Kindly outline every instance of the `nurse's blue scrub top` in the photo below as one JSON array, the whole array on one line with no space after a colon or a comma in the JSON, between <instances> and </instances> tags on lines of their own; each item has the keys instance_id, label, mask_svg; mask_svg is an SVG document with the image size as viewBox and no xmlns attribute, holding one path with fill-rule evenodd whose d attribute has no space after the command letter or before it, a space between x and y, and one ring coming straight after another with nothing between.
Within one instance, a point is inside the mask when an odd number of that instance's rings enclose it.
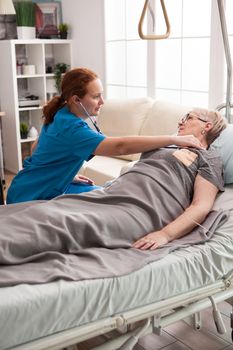
<instances>
[{"instance_id":1,"label":"nurse's blue scrub top","mask_svg":"<svg viewBox=\"0 0 233 350\"><path fill-rule=\"evenodd\" d=\"M33 154L24 161L24 167L15 177L12 182L7 194L7 204L41 199L51 199L59 195L63 194L83 164L84 161L89 159L101 141L105 140L105 136L90 128L86 122L82 119L69 112L68 108L65 106L56 113L54 120L51 124L45 125L42 128L38 143Z\"/></svg>"}]
</instances>

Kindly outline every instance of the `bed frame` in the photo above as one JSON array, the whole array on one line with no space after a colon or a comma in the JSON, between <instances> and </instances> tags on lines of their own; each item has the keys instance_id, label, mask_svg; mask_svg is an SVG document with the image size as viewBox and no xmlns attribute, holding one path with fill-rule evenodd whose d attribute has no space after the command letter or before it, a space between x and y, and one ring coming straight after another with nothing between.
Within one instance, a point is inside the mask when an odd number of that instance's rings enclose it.
<instances>
[{"instance_id":1,"label":"bed frame","mask_svg":"<svg viewBox=\"0 0 233 350\"><path fill-rule=\"evenodd\" d=\"M163 327L165 327L177 321L189 317L188 321L197 330L201 329L201 311L211 306L213 307L213 316L217 330L221 334L226 332L221 316L217 308L217 303L225 300L233 306L233 269L229 275L214 283L161 301L127 311L121 314L117 314L94 322L67 330L18 346L11 348L11 350L52 350L66 348L99 335L107 333L114 330L120 330L119 335L120 336L92 349L99 350L112 350L116 349L125 350L131 350L137 342L140 337L151 333L160 334ZM144 319L144 323L140 322L140 326L132 330L130 326L136 322ZM233 328L233 312L231 313L231 328ZM127 333L122 334L122 329L128 329ZM232 330L232 342L233 340L233 329Z\"/></svg>"},{"instance_id":2,"label":"bed frame","mask_svg":"<svg viewBox=\"0 0 233 350\"><path fill-rule=\"evenodd\" d=\"M55 296L51 299L53 303L48 304L50 310L57 302L57 297L65 298L66 303L69 295L73 295L72 308L67 313L62 301L48 323L52 328L46 328L45 320L48 314L42 312L42 316L36 326L43 322L42 333L39 327L36 336L28 337L27 328L19 328L15 318L19 309L15 313L15 307L10 292L17 296L15 301L25 300L30 306L31 313L28 314L32 316L34 311L40 312L40 308L43 304L40 299L34 310L32 307L35 300L32 292L33 287L27 288L24 295L25 286L16 286L16 290L6 289L3 294L13 311L13 326L6 327L10 338L14 326L16 326L18 334L23 336L20 341L18 336L13 344L21 344L11 346L9 342L0 342L0 350L51 350L62 349L71 350L73 345L100 335L106 335L107 342L96 347L92 350L132 350L140 337L152 333L159 335L164 327L180 320L185 320L197 330L201 329L201 311L212 306L213 310L213 316L217 330L221 334L226 332L225 327L216 303L226 301L233 306L233 264L232 251L233 215L229 215L229 220L219 229L220 245L218 245L218 235L214 236L211 247L202 244L202 248L194 247L194 252L201 252L200 256L210 257L206 253L210 250L213 254L213 261L207 259L209 269L203 269L203 275L197 284L191 282L198 278L197 273L202 273L202 269L197 269L185 283L182 278L184 276L181 272L178 285L172 289L170 274L166 275L163 270L163 266L174 266L172 262L177 261L177 267L182 266L190 250L175 253L177 259L172 259L171 255L167 257L167 264L162 259L156 263L156 279L161 272L166 276L165 283L170 287L166 294L164 289L159 296L152 284L155 269L149 264L143 267L145 271L137 270L132 280L131 274L120 276L123 287L119 293L119 276L111 278L106 284L108 293L106 302L102 284L95 280L75 282L54 281L54 285L40 287L39 292L35 297L43 295L43 289L50 293L56 290ZM224 210L229 210L233 214L232 202L233 194L233 188L229 188L216 202L216 208L220 208L224 205ZM140 301L136 298L136 302L130 303L132 293L128 293L125 302L121 299L128 291L127 285L130 281L138 282L132 285L137 287L140 280L143 284ZM94 316L85 317L85 308L78 308L86 298L91 296L92 291L97 290L96 285L100 294L93 294L93 298L90 302ZM68 319L73 315L76 323L66 323L64 328L54 326L54 320L61 318ZM6 307L3 297L1 305L3 306L1 337L4 337L5 322L7 318ZM98 313L94 313L99 303L96 297L103 294L104 302ZM118 297L117 306L112 307L109 291L110 285L112 289L112 296ZM233 337L233 311L231 317L232 339ZM27 323L29 327L33 324L29 316ZM66 287L71 290L71 294L66 295ZM225 247L231 247L226 252L226 257L224 258ZM202 258L197 265L202 267ZM113 331L115 337L111 340L112 332ZM71 326L80 322L79 326ZM148 291L151 296L147 299ZM21 290L17 295L17 288ZM110 284L113 279L114 284ZM45 328L47 333L43 333ZM135 291L131 288L131 292Z\"/></svg>"}]
</instances>

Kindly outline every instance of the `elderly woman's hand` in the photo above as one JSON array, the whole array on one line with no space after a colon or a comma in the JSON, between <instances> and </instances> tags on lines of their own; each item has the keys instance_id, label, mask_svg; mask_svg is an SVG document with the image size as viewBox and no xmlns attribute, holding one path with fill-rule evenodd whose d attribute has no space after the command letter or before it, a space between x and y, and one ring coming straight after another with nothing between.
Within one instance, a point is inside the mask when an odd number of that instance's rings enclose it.
<instances>
[{"instance_id":1,"label":"elderly woman's hand","mask_svg":"<svg viewBox=\"0 0 233 350\"><path fill-rule=\"evenodd\" d=\"M154 250L159 247L168 243L169 241L168 237L164 231L162 230L158 230L160 231L155 231L146 235L138 240L133 244L133 247L138 249L145 250L149 250L147 249Z\"/></svg>"},{"instance_id":2,"label":"elderly woman's hand","mask_svg":"<svg viewBox=\"0 0 233 350\"><path fill-rule=\"evenodd\" d=\"M183 147L193 147L201 149L199 148L204 148L202 144L199 139L192 135L183 135L181 136L172 136L174 139L174 141L173 141L175 145Z\"/></svg>"}]
</instances>

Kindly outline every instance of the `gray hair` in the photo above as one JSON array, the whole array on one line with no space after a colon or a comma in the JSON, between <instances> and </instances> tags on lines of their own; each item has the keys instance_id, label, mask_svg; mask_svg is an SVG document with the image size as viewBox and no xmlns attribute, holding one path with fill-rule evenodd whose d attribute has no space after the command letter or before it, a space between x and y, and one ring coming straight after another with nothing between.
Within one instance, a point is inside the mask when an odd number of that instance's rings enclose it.
<instances>
[{"instance_id":1,"label":"gray hair","mask_svg":"<svg viewBox=\"0 0 233 350\"><path fill-rule=\"evenodd\" d=\"M206 135L207 143L209 145L215 140L226 127L227 126L227 122L226 118L221 115L221 113L215 110L211 110L199 108L194 108L193 111L201 118L212 123L213 127L210 129Z\"/></svg>"}]
</instances>

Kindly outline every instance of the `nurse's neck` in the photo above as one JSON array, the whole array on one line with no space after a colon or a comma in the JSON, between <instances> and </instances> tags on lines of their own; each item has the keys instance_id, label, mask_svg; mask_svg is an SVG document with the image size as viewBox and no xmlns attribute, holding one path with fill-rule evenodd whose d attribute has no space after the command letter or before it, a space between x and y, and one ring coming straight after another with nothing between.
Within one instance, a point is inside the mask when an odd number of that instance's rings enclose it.
<instances>
[{"instance_id":1,"label":"nurse's neck","mask_svg":"<svg viewBox=\"0 0 233 350\"><path fill-rule=\"evenodd\" d=\"M81 107L82 106L80 106L75 103L70 102L70 104L68 101L67 106L68 108L71 113L80 118L85 120L85 119L89 118L88 117L84 112Z\"/></svg>"}]
</instances>

